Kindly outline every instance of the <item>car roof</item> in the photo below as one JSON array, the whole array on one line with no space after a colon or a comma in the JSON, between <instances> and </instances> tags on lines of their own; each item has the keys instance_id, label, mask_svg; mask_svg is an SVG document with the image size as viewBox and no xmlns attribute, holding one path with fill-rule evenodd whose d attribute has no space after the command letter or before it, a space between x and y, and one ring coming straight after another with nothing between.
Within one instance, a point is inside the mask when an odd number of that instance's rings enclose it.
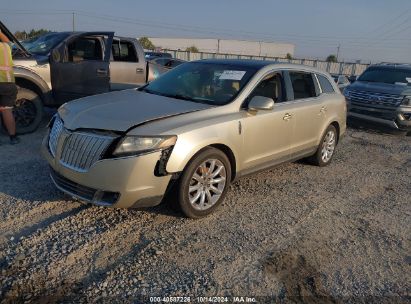
<instances>
[{"instance_id":1,"label":"car roof","mask_svg":"<svg viewBox=\"0 0 411 304\"><path fill-rule=\"evenodd\" d=\"M383 64L378 64L372 65L368 68L373 68L388 69L408 70L407 71L411 70L411 64L403 64L385 63L381 63Z\"/></svg>"},{"instance_id":2,"label":"car roof","mask_svg":"<svg viewBox=\"0 0 411 304\"><path fill-rule=\"evenodd\" d=\"M243 59L201 59L203 60L191 61L194 62L201 62L215 64L220 64L233 65L238 67L242 67L251 68L261 69L268 66L277 66L282 69L309 70L316 73L326 74L328 73L314 67L305 65L297 64L267 60Z\"/></svg>"}]
</instances>

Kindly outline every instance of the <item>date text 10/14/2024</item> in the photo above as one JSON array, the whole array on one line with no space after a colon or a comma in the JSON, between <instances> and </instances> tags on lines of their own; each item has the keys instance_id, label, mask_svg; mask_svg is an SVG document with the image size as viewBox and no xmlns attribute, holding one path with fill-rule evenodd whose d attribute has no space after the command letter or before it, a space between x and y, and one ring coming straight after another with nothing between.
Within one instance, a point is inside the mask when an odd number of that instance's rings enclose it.
<instances>
[{"instance_id":1,"label":"date text 10/14/2024","mask_svg":"<svg viewBox=\"0 0 411 304\"><path fill-rule=\"evenodd\" d=\"M253 297L245 297L239 296L241 297L150 297L150 302L153 303L190 303L194 302L201 303L255 303L257 302L255 298Z\"/></svg>"}]
</instances>

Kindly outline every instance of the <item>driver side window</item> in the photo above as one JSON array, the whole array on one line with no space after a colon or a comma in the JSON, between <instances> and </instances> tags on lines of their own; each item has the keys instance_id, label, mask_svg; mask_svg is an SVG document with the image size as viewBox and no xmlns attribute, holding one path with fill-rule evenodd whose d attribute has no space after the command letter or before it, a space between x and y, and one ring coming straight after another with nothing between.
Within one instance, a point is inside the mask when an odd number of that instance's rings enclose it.
<instances>
[{"instance_id":1,"label":"driver side window","mask_svg":"<svg viewBox=\"0 0 411 304\"><path fill-rule=\"evenodd\" d=\"M98 38L90 37L81 37L76 39L68 44L68 62L78 62L86 60L103 60L102 46Z\"/></svg>"},{"instance_id":2,"label":"driver side window","mask_svg":"<svg viewBox=\"0 0 411 304\"><path fill-rule=\"evenodd\" d=\"M271 74L266 76L257 86L249 96L247 99L246 107L248 103L253 97L258 96L267 97L273 99L276 103L284 101L283 94L282 78L280 73Z\"/></svg>"}]
</instances>

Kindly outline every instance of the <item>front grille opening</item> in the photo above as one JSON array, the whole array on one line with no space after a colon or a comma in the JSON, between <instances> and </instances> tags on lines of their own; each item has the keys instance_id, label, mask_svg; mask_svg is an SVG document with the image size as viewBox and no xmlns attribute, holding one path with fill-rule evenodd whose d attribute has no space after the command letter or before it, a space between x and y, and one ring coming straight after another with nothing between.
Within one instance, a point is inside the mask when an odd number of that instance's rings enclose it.
<instances>
[{"instance_id":1,"label":"front grille opening","mask_svg":"<svg viewBox=\"0 0 411 304\"><path fill-rule=\"evenodd\" d=\"M396 118L395 114L394 113L384 112L368 111L363 109L351 108L350 111L351 112L365 115L378 118L389 120L393 120L393 122Z\"/></svg>"},{"instance_id":2,"label":"front grille opening","mask_svg":"<svg viewBox=\"0 0 411 304\"><path fill-rule=\"evenodd\" d=\"M121 195L117 192L101 191L97 191L93 199L92 203L97 205L104 206L110 206L116 203L118 200L120 196Z\"/></svg>"},{"instance_id":3,"label":"front grille opening","mask_svg":"<svg viewBox=\"0 0 411 304\"><path fill-rule=\"evenodd\" d=\"M92 188L81 185L75 182L68 179L54 171L51 167L50 170L50 174L52 179L58 188L62 191L75 196L86 201L92 201L97 190Z\"/></svg>"},{"instance_id":4,"label":"front grille opening","mask_svg":"<svg viewBox=\"0 0 411 304\"><path fill-rule=\"evenodd\" d=\"M85 186L79 184L64 177L56 172L50 167L50 174L52 179L58 188L62 191L70 195L72 195L80 199L97 205L104 206L110 206L116 203L120 197L120 193L116 192L104 191L98 190Z\"/></svg>"}]
</instances>

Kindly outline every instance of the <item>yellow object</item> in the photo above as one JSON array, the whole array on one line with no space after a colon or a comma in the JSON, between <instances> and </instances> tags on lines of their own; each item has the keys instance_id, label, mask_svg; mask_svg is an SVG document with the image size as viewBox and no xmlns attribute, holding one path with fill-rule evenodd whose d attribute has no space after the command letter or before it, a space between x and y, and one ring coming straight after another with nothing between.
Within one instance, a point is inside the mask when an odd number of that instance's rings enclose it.
<instances>
[{"instance_id":1,"label":"yellow object","mask_svg":"<svg viewBox=\"0 0 411 304\"><path fill-rule=\"evenodd\" d=\"M0 83L3 82L15 82L15 80L13 70L13 64L11 51L10 46L6 43L0 42Z\"/></svg>"}]
</instances>

